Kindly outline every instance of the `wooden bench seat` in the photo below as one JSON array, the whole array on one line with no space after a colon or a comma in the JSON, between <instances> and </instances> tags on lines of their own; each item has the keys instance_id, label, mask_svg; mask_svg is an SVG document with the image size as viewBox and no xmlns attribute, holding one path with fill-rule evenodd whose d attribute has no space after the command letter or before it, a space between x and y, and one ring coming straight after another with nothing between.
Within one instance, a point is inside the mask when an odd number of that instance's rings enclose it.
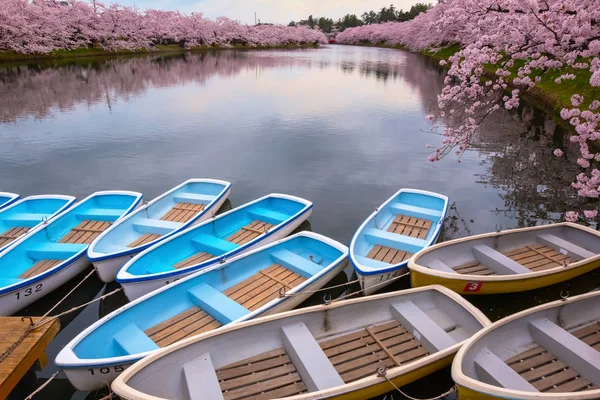
<instances>
[{"instance_id":1,"label":"wooden bench seat","mask_svg":"<svg viewBox=\"0 0 600 400\"><path fill-rule=\"evenodd\" d=\"M308 392L306 387L292 362L284 349L280 348L219 368L216 372L224 398L229 400L246 399L269 399L287 397Z\"/></svg>"},{"instance_id":2,"label":"wooden bench seat","mask_svg":"<svg viewBox=\"0 0 600 400\"><path fill-rule=\"evenodd\" d=\"M11 243L18 238L26 233L29 229L29 227L17 226L11 228L0 235L0 247L3 247Z\"/></svg>"},{"instance_id":3,"label":"wooden bench seat","mask_svg":"<svg viewBox=\"0 0 600 400\"><path fill-rule=\"evenodd\" d=\"M425 219L407 216L398 213L388 229L388 232L399 234L421 239L425 239L433 221Z\"/></svg>"},{"instance_id":4,"label":"wooden bench seat","mask_svg":"<svg viewBox=\"0 0 600 400\"><path fill-rule=\"evenodd\" d=\"M179 262L172 267L179 269L185 268L194 265L198 264L211 259L216 256L207 252L199 252Z\"/></svg>"},{"instance_id":5,"label":"wooden bench seat","mask_svg":"<svg viewBox=\"0 0 600 400\"><path fill-rule=\"evenodd\" d=\"M412 362L428 355L429 351L410 333L399 323L399 322L394 320L330 339L321 340L319 344L346 384L375 374L378 368L383 367L389 368L406 364Z\"/></svg>"},{"instance_id":6,"label":"wooden bench seat","mask_svg":"<svg viewBox=\"0 0 600 400\"><path fill-rule=\"evenodd\" d=\"M163 235L158 234L146 233L137 238L136 240L128 244L127 247L133 248L139 246L147 244L161 237Z\"/></svg>"},{"instance_id":7,"label":"wooden bench seat","mask_svg":"<svg viewBox=\"0 0 600 400\"><path fill-rule=\"evenodd\" d=\"M536 272L554 268L559 266L568 265L571 260L567 255L562 254L547 246L540 244L533 244L501 253L515 261L531 271ZM451 268L455 271L461 274L478 275L495 275L496 272L477 261L473 261Z\"/></svg>"},{"instance_id":8,"label":"wooden bench seat","mask_svg":"<svg viewBox=\"0 0 600 400\"><path fill-rule=\"evenodd\" d=\"M19 277L21 279L27 279L40 274L54 267L65 260L58 260L48 259L46 260L40 260L31 267L26 271L22 273Z\"/></svg>"},{"instance_id":9,"label":"wooden bench seat","mask_svg":"<svg viewBox=\"0 0 600 400\"><path fill-rule=\"evenodd\" d=\"M226 240L239 245L245 244L255 239L263 234L275 225L257 220L255 220L241 228L233 234L228 237Z\"/></svg>"},{"instance_id":10,"label":"wooden bench seat","mask_svg":"<svg viewBox=\"0 0 600 400\"><path fill-rule=\"evenodd\" d=\"M367 255L367 258L369 258L389 264L393 265L408 260L413 254L413 253L400 250L384 246L379 245L375 245Z\"/></svg>"},{"instance_id":11,"label":"wooden bench seat","mask_svg":"<svg viewBox=\"0 0 600 400\"><path fill-rule=\"evenodd\" d=\"M68 243L89 244L106 229L111 226L111 222L106 221L88 220L84 220L58 241L60 243Z\"/></svg>"},{"instance_id":12,"label":"wooden bench seat","mask_svg":"<svg viewBox=\"0 0 600 400\"><path fill-rule=\"evenodd\" d=\"M580 375L579 372L560 360L545 348L538 345L515 356L504 362L537 389L541 392L572 392L585 390L598 389L598 387L588 380ZM569 332L574 336L596 350L600 352L600 321L585 327Z\"/></svg>"},{"instance_id":13,"label":"wooden bench seat","mask_svg":"<svg viewBox=\"0 0 600 400\"><path fill-rule=\"evenodd\" d=\"M189 221L206 207L204 204L198 204L183 202L178 203L160 218L162 220L167 221L184 223Z\"/></svg>"},{"instance_id":14,"label":"wooden bench seat","mask_svg":"<svg viewBox=\"0 0 600 400\"><path fill-rule=\"evenodd\" d=\"M160 347L164 347L188 337L218 328L222 325L208 314L198 307L194 306L144 331L145 334Z\"/></svg>"},{"instance_id":15,"label":"wooden bench seat","mask_svg":"<svg viewBox=\"0 0 600 400\"><path fill-rule=\"evenodd\" d=\"M274 264L239 283L227 289L222 293L249 310L253 311L261 307L271 301L279 297L279 292L283 287L287 291L300 284L306 280L306 278L278 264Z\"/></svg>"}]
</instances>

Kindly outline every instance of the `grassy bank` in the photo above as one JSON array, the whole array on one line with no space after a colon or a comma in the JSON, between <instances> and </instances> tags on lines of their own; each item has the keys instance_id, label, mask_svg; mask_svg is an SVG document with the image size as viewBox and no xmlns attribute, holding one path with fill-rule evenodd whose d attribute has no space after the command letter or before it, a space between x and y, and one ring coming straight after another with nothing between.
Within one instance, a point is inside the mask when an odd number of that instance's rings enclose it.
<instances>
[{"instance_id":1,"label":"grassy bank","mask_svg":"<svg viewBox=\"0 0 600 400\"><path fill-rule=\"evenodd\" d=\"M266 46L245 46L239 45L223 47L213 46L201 46L187 49L177 45L161 45L148 49L108 51L100 48L83 48L72 50L60 50L49 53L26 54L18 53L11 51L0 51L0 63L37 60L70 59L86 57L112 56L149 54L153 54L173 52L196 52L200 51L228 49L249 50L282 49L315 48L319 46L314 44L306 44L304 45Z\"/></svg>"}]
</instances>

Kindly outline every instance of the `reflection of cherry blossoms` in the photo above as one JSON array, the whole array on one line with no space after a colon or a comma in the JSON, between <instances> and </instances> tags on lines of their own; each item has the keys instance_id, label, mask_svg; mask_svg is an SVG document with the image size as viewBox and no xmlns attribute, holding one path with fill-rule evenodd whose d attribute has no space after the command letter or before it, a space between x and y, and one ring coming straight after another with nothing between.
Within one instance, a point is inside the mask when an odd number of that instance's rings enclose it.
<instances>
[{"instance_id":1,"label":"reflection of cherry blossoms","mask_svg":"<svg viewBox=\"0 0 600 400\"><path fill-rule=\"evenodd\" d=\"M106 6L96 0L92 3L76 0L55 1L51 0L1 0L0 5L0 49L11 50L22 53L47 53L55 50L72 49L88 46L99 46L108 50L151 48L161 44L178 44L185 47L246 45L251 46L278 46L292 44L326 43L326 36L319 31L303 27L292 27L273 25L248 26L223 17L218 18L214 21L204 18L201 13L194 13L188 16L178 12L151 10L140 12L134 8L121 6L117 4Z\"/></svg>"},{"instance_id":2,"label":"reflection of cherry blossoms","mask_svg":"<svg viewBox=\"0 0 600 400\"><path fill-rule=\"evenodd\" d=\"M247 70L252 70L302 64L310 65L311 60L299 57L290 57L276 56L270 52L259 52L251 54L243 51L206 51L194 53L157 55L140 58L126 58L104 59L100 62L85 64L53 66L11 66L0 69L0 123L11 122L23 117L32 116L36 118L42 118L52 113L52 109L67 110L79 104L93 105L102 101L110 105L121 100L126 100L153 87L167 87L186 82L194 82L202 84L215 76L233 76Z\"/></svg>"},{"instance_id":3,"label":"reflection of cherry blossoms","mask_svg":"<svg viewBox=\"0 0 600 400\"><path fill-rule=\"evenodd\" d=\"M595 0L447 0L409 22L366 26L345 30L337 39L339 43L382 42L393 45L402 45L412 50L425 50L453 44L459 44L462 49L448 59L450 67L439 101L441 116L458 115L462 123L444 126L444 142L429 158L436 161L456 148L459 155L469 148L482 121L501 106L507 109L517 108L522 93L532 90L544 79L559 83L574 79L579 75L586 77L591 87L600 87L600 3ZM572 98L572 108L563 110L560 115L574 126L576 134L570 139L579 145L581 156L577 162L584 170L573 185L580 196L595 199L599 198L600 176L600 153L593 146L600 138L599 99L586 99L576 93ZM568 219L577 218L569 213Z\"/></svg>"}]
</instances>

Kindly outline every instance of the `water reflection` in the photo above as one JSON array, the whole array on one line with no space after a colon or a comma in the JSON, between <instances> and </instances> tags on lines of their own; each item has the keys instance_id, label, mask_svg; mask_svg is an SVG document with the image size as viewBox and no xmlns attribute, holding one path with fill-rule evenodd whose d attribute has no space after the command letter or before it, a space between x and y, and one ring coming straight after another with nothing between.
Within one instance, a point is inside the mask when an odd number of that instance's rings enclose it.
<instances>
[{"instance_id":1,"label":"water reflection","mask_svg":"<svg viewBox=\"0 0 600 400\"><path fill-rule=\"evenodd\" d=\"M443 232L444 240L497 230L554 221L577 203L569 184L578 169L551 155L555 147L565 148L568 159L575 159L576 150L565 139L565 132L542 112L526 104L514 112L499 111L484 123L475 143L459 165L452 156L436 164L427 163L428 145L435 146L441 139L431 133L425 115L436 111L437 97L443 86L443 74L424 57L396 50L345 46L293 51L226 51L36 63L0 67L0 134L4 144L0 148L0 180L2 189L27 195L48 192L71 194L82 198L95 190L124 189L141 191L148 200L191 177L215 177L235 183L226 210L272 192L289 193L309 199L315 204L310 222L303 226L347 244L359 225L382 202L401 187L414 187L448 194L451 204ZM591 289L599 274L592 273L564 284L523 295L479 298L472 300L492 318L559 297L561 289L573 295ZM89 306L63 321L63 329L47 350L51 359L77 333L127 301L121 292ZM64 308L76 306L118 288L117 284L104 287L94 275ZM407 392L425 397L446 391L449 384L447 370L438 384L418 382ZM57 290L55 298L46 298L26 311L32 315L41 314L66 292ZM52 383L47 392L66 398L73 392L60 379ZM395 282L388 290L399 290L409 287L408 276ZM304 305L323 303L323 293L316 294ZM349 278L341 273L329 285L343 285ZM39 377L49 377L56 369L50 364ZM330 290L331 298L339 297L345 286ZM75 279L64 287L67 293L79 281ZM72 398L82 399L86 396L77 392ZM356 284L347 291L359 290Z\"/></svg>"}]
</instances>

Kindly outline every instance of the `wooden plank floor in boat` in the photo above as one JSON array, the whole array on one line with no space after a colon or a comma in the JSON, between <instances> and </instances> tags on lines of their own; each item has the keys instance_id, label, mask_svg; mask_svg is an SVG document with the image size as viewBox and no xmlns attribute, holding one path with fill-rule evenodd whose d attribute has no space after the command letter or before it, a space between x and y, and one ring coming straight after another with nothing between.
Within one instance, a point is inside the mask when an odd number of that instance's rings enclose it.
<instances>
[{"instance_id":1,"label":"wooden plank floor in boat","mask_svg":"<svg viewBox=\"0 0 600 400\"><path fill-rule=\"evenodd\" d=\"M198 307L194 306L177 315L154 326L145 330L144 333L160 347L164 347L191 336L215 329L222 325L208 314Z\"/></svg>"},{"instance_id":2,"label":"wooden plank floor in boat","mask_svg":"<svg viewBox=\"0 0 600 400\"><path fill-rule=\"evenodd\" d=\"M40 274L54 267L65 260L57 260L47 259L45 260L41 260L37 262L31 267L20 275L18 278L23 279L27 279Z\"/></svg>"},{"instance_id":3,"label":"wooden plank floor in boat","mask_svg":"<svg viewBox=\"0 0 600 400\"><path fill-rule=\"evenodd\" d=\"M367 257L375 260L390 264L397 264L401 262L409 259L414 253L406 252L401 250L395 249L388 247L379 245L375 245L367 255Z\"/></svg>"},{"instance_id":4,"label":"wooden plank floor in boat","mask_svg":"<svg viewBox=\"0 0 600 400\"><path fill-rule=\"evenodd\" d=\"M321 342L319 344L346 384L377 373L377 369L383 367L390 368L412 362L428 355L428 350L398 322L394 320Z\"/></svg>"},{"instance_id":5,"label":"wooden plank floor in boat","mask_svg":"<svg viewBox=\"0 0 600 400\"><path fill-rule=\"evenodd\" d=\"M98 236L112 224L106 221L88 220L84 220L62 238L58 241L61 243L89 244Z\"/></svg>"},{"instance_id":6,"label":"wooden plank floor in boat","mask_svg":"<svg viewBox=\"0 0 600 400\"><path fill-rule=\"evenodd\" d=\"M163 235L158 234L146 233L137 238L136 240L128 244L127 247L133 248L139 246L147 244L161 237Z\"/></svg>"},{"instance_id":7,"label":"wooden plank floor in boat","mask_svg":"<svg viewBox=\"0 0 600 400\"><path fill-rule=\"evenodd\" d=\"M558 359L551 353L541 346L537 346L505 361L508 365L541 392L571 392L598 389L593 383L580 375L577 371ZM586 327L569 332L596 350L600 351L600 321Z\"/></svg>"},{"instance_id":8,"label":"wooden plank floor in boat","mask_svg":"<svg viewBox=\"0 0 600 400\"><path fill-rule=\"evenodd\" d=\"M231 287L222 293L251 311L255 310L266 304L274 299L279 297L279 291L283 288L288 291L306 280L304 277L278 264L274 264L236 285Z\"/></svg>"},{"instance_id":9,"label":"wooden plank floor in boat","mask_svg":"<svg viewBox=\"0 0 600 400\"><path fill-rule=\"evenodd\" d=\"M224 398L228 400L248 399L259 400L264 400L291 396L307 392L306 388L294 365L283 348L279 348L220 368L216 372Z\"/></svg>"},{"instance_id":10,"label":"wooden plank floor in boat","mask_svg":"<svg viewBox=\"0 0 600 400\"><path fill-rule=\"evenodd\" d=\"M406 216L398 213L388 229L388 232L404 235L420 239L425 239L433 221L419 218Z\"/></svg>"},{"instance_id":11,"label":"wooden plank floor in boat","mask_svg":"<svg viewBox=\"0 0 600 400\"><path fill-rule=\"evenodd\" d=\"M178 203L160 218L161 220L173 222L178 222L183 223L187 222L207 206L203 204L199 204L180 202L182 203Z\"/></svg>"},{"instance_id":12,"label":"wooden plank floor in boat","mask_svg":"<svg viewBox=\"0 0 600 400\"><path fill-rule=\"evenodd\" d=\"M233 234L229 236L226 240L233 243L241 245L245 244L258 237L266 232L275 225L271 224L257 220L252 221L252 222L241 228Z\"/></svg>"},{"instance_id":13,"label":"wooden plank floor in boat","mask_svg":"<svg viewBox=\"0 0 600 400\"><path fill-rule=\"evenodd\" d=\"M425 239L433 221L419 218L406 216L399 213L392 222L387 231L393 233L420 239ZM376 245L368 252L367 257L375 260L394 265L409 259L414 253L404 251L380 245Z\"/></svg>"},{"instance_id":14,"label":"wooden plank floor in boat","mask_svg":"<svg viewBox=\"0 0 600 400\"><path fill-rule=\"evenodd\" d=\"M27 227L13 227L8 230L4 232L0 235L0 247L3 247L11 243L18 238L26 233L30 229Z\"/></svg>"},{"instance_id":15,"label":"wooden plank floor in boat","mask_svg":"<svg viewBox=\"0 0 600 400\"><path fill-rule=\"evenodd\" d=\"M177 269L185 268L190 266L198 264L216 257L216 256L210 253L206 252L200 252L194 254L172 266Z\"/></svg>"},{"instance_id":16,"label":"wooden plank floor in boat","mask_svg":"<svg viewBox=\"0 0 600 400\"><path fill-rule=\"evenodd\" d=\"M508 257L534 272L538 272L567 264L571 261L568 256L557 251L547 246L540 244L533 244L502 253ZM453 268L456 272L461 274L480 275L496 275L494 271L477 261L473 261Z\"/></svg>"}]
</instances>

